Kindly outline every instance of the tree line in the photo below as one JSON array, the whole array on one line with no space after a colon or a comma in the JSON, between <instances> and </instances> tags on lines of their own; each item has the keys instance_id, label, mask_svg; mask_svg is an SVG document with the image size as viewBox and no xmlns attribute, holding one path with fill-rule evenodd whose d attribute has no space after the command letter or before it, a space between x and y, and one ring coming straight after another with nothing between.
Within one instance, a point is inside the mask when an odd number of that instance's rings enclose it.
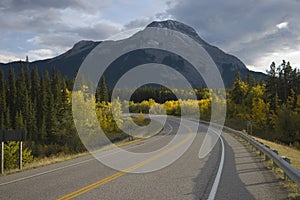
<instances>
[{"instance_id":1,"label":"tree line","mask_svg":"<svg viewBox=\"0 0 300 200\"><path fill-rule=\"evenodd\" d=\"M53 155L64 154L73 154L82 152L86 150L79 137L76 130L72 113L72 107L71 102L74 80L63 77L54 67L51 72L45 71L41 76L36 66L30 71L29 64L23 65L21 61L17 75L12 67L9 68L8 76L6 78L1 68L0 71L0 130L8 130L21 129L26 131L26 141L23 148L23 163L27 163L37 158L41 158ZM112 109L114 109L109 101L109 96L104 77L101 77L100 84L96 91L96 95L91 99L92 106L96 107L96 113L100 124L110 140L115 141L126 138L126 134L122 134L112 115ZM17 167L18 161L18 142L6 142L4 146L5 159L4 163L6 169ZM84 85L81 91L73 91L74 97L82 98L82 91L88 86ZM83 113L86 111L81 109Z\"/></svg>"},{"instance_id":2,"label":"tree line","mask_svg":"<svg viewBox=\"0 0 300 200\"><path fill-rule=\"evenodd\" d=\"M73 121L71 99L74 80L62 76L54 67L51 72L46 72L39 74L36 67L30 70L27 63L24 67L21 63L17 76L11 66L7 78L0 68L0 129L26 129L27 137L24 150L25 159L28 163L34 158L60 154L68 154L86 151L78 135ZM243 81L238 73L236 79L231 88L227 88L227 109L226 124L237 129L246 129L246 123L250 122L253 126L253 134L260 137L300 148L300 73L287 62L283 61L279 66L272 62L265 81L257 80L250 75ZM105 131L107 135L113 142L129 137L121 131L111 113L113 109L117 109L117 113L121 113L124 105L129 105L130 112L143 113L148 113L150 109L154 112L161 113L165 110L168 115L181 115L179 106L186 106L191 113L200 112L201 119L210 120L211 94L207 88L197 88L192 91L181 89L172 89L188 98L179 100L170 89L159 86L154 87L148 86L142 87L135 91L128 89L116 91L120 97L126 93L133 93L130 103L116 101L117 107L112 106L111 100L111 92L106 86L106 79L102 76L94 97L90 99L90 105L95 106L99 124ZM17 143L12 142L5 145L7 157L6 167L10 168L17 164ZM74 91L75 98L83 98L81 91ZM188 100L195 91L198 100ZM121 124L126 125L126 120L118 119ZM82 116L88 114L83 110ZM81 123L86 123L83 119Z\"/></svg>"},{"instance_id":3,"label":"tree line","mask_svg":"<svg viewBox=\"0 0 300 200\"><path fill-rule=\"evenodd\" d=\"M68 153L84 151L84 148L80 142L73 124L70 103L70 95L73 81L61 76L59 72L53 68L52 73L46 72L40 76L36 67L30 71L28 64L24 66L20 62L20 68L17 76L11 66L7 78L5 78L2 70L0 70L0 129L22 129L26 131L26 147L30 149L34 157L45 156L62 152Z\"/></svg>"},{"instance_id":4,"label":"tree line","mask_svg":"<svg viewBox=\"0 0 300 200\"><path fill-rule=\"evenodd\" d=\"M242 80L238 73L232 88L228 90L227 105L227 122L230 126L241 129L246 127L246 123L251 123L253 127L253 134L268 140L274 141L288 145L292 145L300 149L300 71L292 67L289 62L284 61L278 66L273 62L270 66L270 68L267 72L267 79L263 82L257 81L252 77L248 77L247 80Z\"/></svg>"}]
</instances>

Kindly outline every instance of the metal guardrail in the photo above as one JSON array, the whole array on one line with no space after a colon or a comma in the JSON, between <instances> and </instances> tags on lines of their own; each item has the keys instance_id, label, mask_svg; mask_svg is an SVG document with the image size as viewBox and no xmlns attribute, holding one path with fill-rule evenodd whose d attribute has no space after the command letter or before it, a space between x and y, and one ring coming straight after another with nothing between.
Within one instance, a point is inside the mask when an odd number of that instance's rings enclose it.
<instances>
[{"instance_id":1,"label":"metal guardrail","mask_svg":"<svg viewBox=\"0 0 300 200\"><path fill-rule=\"evenodd\" d=\"M238 131L234 129L225 126L221 126L218 124L213 122L209 122L202 120L197 121L205 124L208 125L212 124L213 126L217 126L235 134L239 136L247 141L251 144L268 158L271 159L276 166L283 170L285 178L286 176L300 187L300 173L297 169L292 166L291 166L289 162L287 162L288 159L278 156L275 151L260 143L248 135L242 132L243 131ZM191 119L189 120L196 121L192 119Z\"/></svg>"},{"instance_id":2,"label":"metal guardrail","mask_svg":"<svg viewBox=\"0 0 300 200\"><path fill-rule=\"evenodd\" d=\"M250 143L257 149L261 152L267 157L273 161L276 166L283 170L284 174L288 177L299 186L300 186L300 171L299 171L288 163L285 159L277 155L274 151L262 144L257 141L248 135L240 131L235 130L224 126L223 130L224 129L237 135L244 139Z\"/></svg>"}]
</instances>

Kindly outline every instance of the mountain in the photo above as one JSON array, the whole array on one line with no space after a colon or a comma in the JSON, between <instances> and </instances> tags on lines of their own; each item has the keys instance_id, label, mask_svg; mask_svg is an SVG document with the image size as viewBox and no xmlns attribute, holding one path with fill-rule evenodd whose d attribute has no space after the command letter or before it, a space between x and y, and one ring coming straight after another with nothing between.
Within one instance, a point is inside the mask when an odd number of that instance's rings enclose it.
<instances>
[{"instance_id":1,"label":"mountain","mask_svg":"<svg viewBox=\"0 0 300 200\"><path fill-rule=\"evenodd\" d=\"M226 87L230 87L234 81L236 72L240 72L241 76L245 78L247 74L251 74L257 78L265 79L265 74L251 71L246 67L244 63L234 56L226 53L216 47L211 45L202 39L192 27L177 21L169 20L164 21L155 21L149 24L147 27L157 27L166 28L184 33L192 38L200 44L209 54L216 64L222 76ZM106 80L109 87L113 87L117 80L121 77L123 73L127 71L134 66L154 61L174 67L184 75L189 76L189 79L194 86L201 86L204 82L194 73L193 69L189 67L187 63L181 60L175 55L171 55L165 52L150 50L137 50L128 55L121 56L109 67L105 73ZM50 71L54 67L59 70L61 74L70 78L74 78L81 64L85 58L101 41L84 41L84 40L77 43L68 51L56 57L49 59L35 61L29 63L30 68L37 67L39 72L42 73L47 70ZM6 75L10 66L12 66L17 73L21 62L13 62L5 64L0 63L0 67ZM26 62L22 62L24 66Z\"/></svg>"},{"instance_id":2,"label":"mountain","mask_svg":"<svg viewBox=\"0 0 300 200\"><path fill-rule=\"evenodd\" d=\"M177 21L169 20L164 21L155 21L148 25L148 27L152 27L169 28L169 29L179 31L189 36L198 42L209 54L214 61L220 71L224 81L224 83L227 87L231 86L237 72L241 72L241 77L245 78L249 74L250 74L257 78L265 79L266 75L260 72L250 71L241 60L234 56L226 53L221 50L217 47L211 45L202 39L193 28L187 25Z\"/></svg>"},{"instance_id":3,"label":"mountain","mask_svg":"<svg viewBox=\"0 0 300 200\"><path fill-rule=\"evenodd\" d=\"M83 61L90 51L96 47L97 45L101 43L102 42L86 41L81 41L77 43L71 48L71 49L64 53L56 57L48 59L35 61L33 62L29 62L30 69L34 68L32 67L37 67L39 72L41 75L44 71L48 71L50 72L53 67L54 67L60 71L62 75L64 75L70 78L75 77L78 69ZM12 66L14 69L16 73L18 73L21 62L25 67L26 63L22 61L15 61L17 62L13 62L5 64L0 64L1 69L5 72L3 73L8 74L9 67Z\"/></svg>"}]
</instances>

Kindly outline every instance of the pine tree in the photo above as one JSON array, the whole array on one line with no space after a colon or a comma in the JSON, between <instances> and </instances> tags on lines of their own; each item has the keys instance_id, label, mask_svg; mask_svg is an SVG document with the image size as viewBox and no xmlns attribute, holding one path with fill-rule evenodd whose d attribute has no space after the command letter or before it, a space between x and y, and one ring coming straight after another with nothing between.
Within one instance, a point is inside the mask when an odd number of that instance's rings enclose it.
<instances>
[{"instance_id":1,"label":"pine tree","mask_svg":"<svg viewBox=\"0 0 300 200\"><path fill-rule=\"evenodd\" d=\"M95 99L96 97L96 103L100 103L101 102L101 98L100 89L98 86L96 89Z\"/></svg>"},{"instance_id":2,"label":"pine tree","mask_svg":"<svg viewBox=\"0 0 300 200\"><path fill-rule=\"evenodd\" d=\"M16 85L15 74L13 69L12 66L11 66L9 70L8 83L8 87L7 102L9 106L10 114L10 124L12 128L15 128L15 121L17 110L17 103L16 105L17 99L17 92Z\"/></svg>"},{"instance_id":3,"label":"pine tree","mask_svg":"<svg viewBox=\"0 0 300 200\"><path fill-rule=\"evenodd\" d=\"M105 78L103 75L100 80L101 85L100 86L100 102L108 102L108 92L105 80Z\"/></svg>"},{"instance_id":4,"label":"pine tree","mask_svg":"<svg viewBox=\"0 0 300 200\"><path fill-rule=\"evenodd\" d=\"M17 112L16 115L15 123L16 129L20 129L24 130L25 129L25 125L23 116L21 112Z\"/></svg>"},{"instance_id":5,"label":"pine tree","mask_svg":"<svg viewBox=\"0 0 300 200\"><path fill-rule=\"evenodd\" d=\"M50 90L47 95L47 109L45 118L46 122L46 125L47 141L49 144L54 143L56 143L58 127L57 129L57 120L56 111L53 94Z\"/></svg>"},{"instance_id":6,"label":"pine tree","mask_svg":"<svg viewBox=\"0 0 300 200\"><path fill-rule=\"evenodd\" d=\"M25 121L25 126L28 116L28 107L29 103L28 92L26 85L25 76L23 68L23 66L20 62L20 67L18 80L17 81L17 100L16 104L17 108L17 112L21 112L22 116L23 116Z\"/></svg>"},{"instance_id":7,"label":"pine tree","mask_svg":"<svg viewBox=\"0 0 300 200\"><path fill-rule=\"evenodd\" d=\"M5 129L9 130L13 127L11 125L10 112L9 107L4 115L5 117Z\"/></svg>"},{"instance_id":8,"label":"pine tree","mask_svg":"<svg viewBox=\"0 0 300 200\"><path fill-rule=\"evenodd\" d=\"M255 79L252 74L247 74L247 76L246 81L250 89L251 88L255 86Z\"/></svg>"},{"instance_id":9,"label":"pine tree","mask_svg":"<svg viewBox=\"0 0 300 200\"><path fill-rule=\"evenodd\" d=\"M37 136L38 132L37 125L36 113L34 105L32 102L29 102L29 108L28 112L29 112L27 116L28 116L26 123L27 139L27 140L31 141L35 141L37 140Z\"/></svg>"},{"instance_id":10,"label":"pine tree","mask_svg":"<svg viewBox=\"0 0 300 200\"><path fill-rule=\"evenodd\" d=\"M47 141L46 124L46 120L45 117L42 117L41 121L41 125L39 129L38 128L39 133L39 137L38 142L41 144L45 144Z\"/></svg>"},{"instance_id":11,"label":"pine tree","mask_svg":"<svg viewBox=\"0 0 300 200\"><path fill-rule=\"evenodd\" d=\"M51 86L51 90L53 95L54 101L56 105L57 106L61 104L62 97L61 96L61 91L62 85L61 81L62 82L60 73L54 68L52 69Z\"/></svg>"},{"instance_id":12,"label":"pine tree","mask_svg":"<svg viewBox=\"0 0 300 200\"><path fill-rule=\"evenodd\" d=\"M295 107L296 100L295 97L295 93L293 89L291 89L290 94L287 98L287 103L286 101L287 108L291 109L292 111Z\"/></svg>"},{"instance_id":13,"label":"pine tree","mask_svg":"<svg viewBox=\"0 0 300 200\"><path fill-rule=\"evenodd\" d=\"M238 104L242 104L246 96L248 90L248 86L245 82L241 81L240 73L237 73L235 83L234 81L233 86L231 92L231 98L234 103Z\"/></svg>"},{"instance_id":14,"label":"pine tree","mask_svg":"<svg viewBox=\"0 0 300 200\"><path fill-rule=\"evenodd\" d=\"M276 109L276 103L275 99L276 95L278 98L278 89L279 83L276 70L276 66L275 62L271 62L273 63L270 66L270 70L268 71L267 72L266 86L267 94L267 98L270 103L270 109L275 111Z\"/></svg>"},{"instance_id":15,"label":"pine tree","mask_svg":"<svg viewBox=\"0 0 300 200\"><path fill-rule=\"evenodd\" d=\"M5 122L4 119L5 121L4 113L1 113L0 120L0 130L5 129Z\"/></svg>"},{"instance_id":16,"label":"pine tree","mask_svg":"<svg viewBox=\"0 0 300 200\"><path fill-rule=\"evenodd\" d=\"M31 95L31 77L29 65L28 59L26 63L25 74L25 79L27 91L29 98Z\"/></svg>"},{"instance_id":17,"label":"pine tree","mask_svg":"<svg viewBox=\"0 0 300 200\"><path fill-rule=\"evenodd\" d=\"M46 136L45 119L47 108L47 93L46 82L44 76L43 76L40 81L40 85L37 100L37 108L36 112L37 118L37 125L38 131L41 136L41 141L45 141L46 140Z\"/></svg>"},{"instance_id":18,"label":"pine tree","mask_svg":"<svg viewBox=\"0 0 300 200\"><path fill-rule=\"evenodd\" d=\"M0 68L0 129L4 129L5 127L5 117L7 108L6 99L6 83L4 79L4 75L2 70Z\"/></svg>"},{"instance_id":19,"label":"pine tree","mask_svg":"<svg viewBox=\"0 0 300 200\"><path fill-rule=\"evenodd\" d=\"M38 71L36 67L34 67L31 73L31 100L35 105L37 102L38 96L40 88L40 83Z\"/></svg>"}]
</instances>

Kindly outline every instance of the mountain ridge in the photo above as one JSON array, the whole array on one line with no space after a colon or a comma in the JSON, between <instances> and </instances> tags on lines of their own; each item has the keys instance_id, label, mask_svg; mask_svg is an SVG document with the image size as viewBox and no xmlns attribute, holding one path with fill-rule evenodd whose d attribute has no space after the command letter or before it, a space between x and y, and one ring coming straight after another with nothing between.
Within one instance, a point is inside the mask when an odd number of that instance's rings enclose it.
<instances>
[{"instance_id":1,"label":"mountain ridge","mask_svg":"<svg viewBox=\"0 0 300 200\"><path fill-rule=\"evenodd\" d=\"M192 27L180 22L172 20L168 20L164 21L154 21L150 23L147 27L155 27L166 28L184 33L202 45L214 61L219 69L223 79L226 87L232 86L231 85L234 80L235 74L239 71L244 79L248 74L252 74L254 77L264 79L266 75L262 73L249 70L242 61L233 55L228 54L223 51L217 47L209 44L200 37L196 31ZM50 71L54 67L60 71L62 75L66 76L70 78L74 78L81 64L87 55L98 45L103 41L81 40L73 45L71 49L62 54L52 58L30 62L29 63L30 68L37 66L39 73L43 73L45 71ZM9 66L12 66L17 73L21 62L19 61L9 63L5 64L0 64L1 69L2 69L6 75L8 72ZM154 56L150 53L146 52L145 56ZM195 84L201 85L201 82L194 80ZM114 71L110 72L110 76L114 76ZM106 80L109 80L109 77L106 77ZM24 61L20 61L23 63L26 63Z\"/></svg>"}]
</instances>

